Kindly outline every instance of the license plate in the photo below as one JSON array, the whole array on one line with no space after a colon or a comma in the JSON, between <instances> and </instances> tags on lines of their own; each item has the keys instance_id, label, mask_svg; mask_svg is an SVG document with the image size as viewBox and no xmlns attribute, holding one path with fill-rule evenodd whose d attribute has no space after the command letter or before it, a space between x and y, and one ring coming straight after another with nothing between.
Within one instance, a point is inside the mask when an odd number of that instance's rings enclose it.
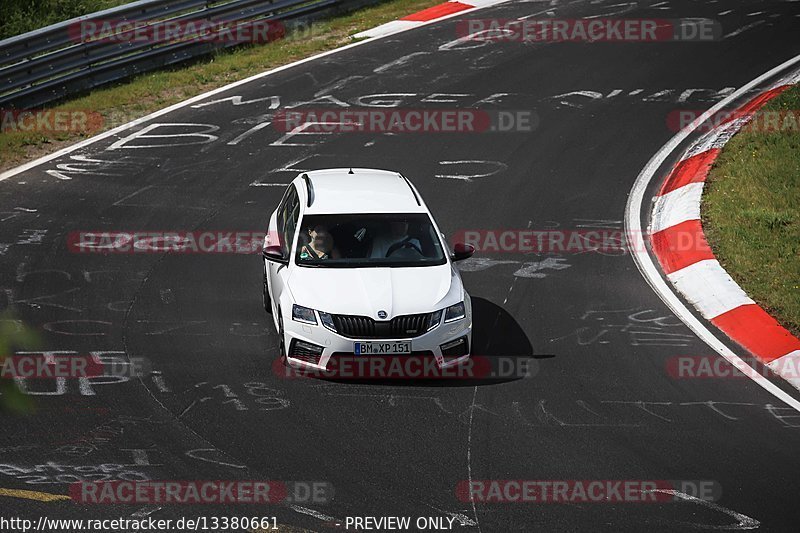
<instances>
[{"instance_id":1,"label":"license plate","mask_svg":"<svg viewBox=\"0 0 800 533\"><path fill-rule=\"evenodd\" d=\"M354 342L354 351L355 355L386 355L407 354L411 353L411 341L395 341L391 342Z\"/></svg>"}]
</instances>

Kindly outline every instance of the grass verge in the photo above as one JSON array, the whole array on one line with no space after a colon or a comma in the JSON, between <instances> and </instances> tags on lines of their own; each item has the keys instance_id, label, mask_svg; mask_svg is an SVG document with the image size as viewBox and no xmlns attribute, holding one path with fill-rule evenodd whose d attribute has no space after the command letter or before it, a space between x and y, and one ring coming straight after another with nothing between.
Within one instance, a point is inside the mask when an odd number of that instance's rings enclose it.
<instances>
[{"instance_id":1,"label":"grass verge","mask_svg":"<svg viewBox=\"0 0 800 533\"><path fill-rule=\"evenodd\" d=\"M795 335L800 335L800 132L794 122L780 120L785 127L783 131L759 131L755 128L738 133L727 143L712 169L704 192L701 211L705 233L717 259L738 284L760 305ZM795 86L768 103L761 112L784 112L796 118L800 112L800 87Z\"/></svg>"},{"instance_id":2,"label":"grass verge","mask_svg":"<svg viewBox=\"0 0 800 533\"><path fill-rule=\"evenodd\" d=\"M439 3L442 0L389 0L384 3L359 10L349 14L313 23L310 29L267 44L250 46L220 52L187 65L140 75L122 83L94 90L87 94L51 107L56 110L82 110L97 113L103 117L103 127L87 132L28 132L4 130L0 135L0 171L6 170L132 120L204 92L270 69L352 42L351 35Z\"/></svg>"}]
</instances>

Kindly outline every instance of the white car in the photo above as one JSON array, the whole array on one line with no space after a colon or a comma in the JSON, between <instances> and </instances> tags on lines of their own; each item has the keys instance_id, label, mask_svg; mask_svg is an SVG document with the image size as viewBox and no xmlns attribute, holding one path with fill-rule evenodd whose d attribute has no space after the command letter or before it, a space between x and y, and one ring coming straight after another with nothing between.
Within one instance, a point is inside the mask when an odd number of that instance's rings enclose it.
<instances>
[{"instance_id":1,"label":"white car","mask_svg":"<svg viewBox=\"0 0 800 533\"><path fill-rule=\"evenodd\" d=\"M452 253L415 187L400 173L385 170L344 168L303 172L289 185L277 209L272 213L264 245L264 308L272 316L280 338L281 357L292 367L325 370L333 356L377 357L403 354L434 357L440 369L461 363L470 356L472 324L471 302L454 262L472 256L473 246L457 243Z\"/></svg>"}]
</instances>

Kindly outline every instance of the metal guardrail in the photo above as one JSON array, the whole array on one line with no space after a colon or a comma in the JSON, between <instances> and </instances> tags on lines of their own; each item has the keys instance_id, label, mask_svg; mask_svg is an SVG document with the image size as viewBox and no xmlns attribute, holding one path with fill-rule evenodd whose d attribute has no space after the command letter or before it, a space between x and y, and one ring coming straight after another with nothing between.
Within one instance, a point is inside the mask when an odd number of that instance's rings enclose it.
<instances>
[{"instance_id":1,"label":"metal guardrail","mask_svg":"<svg viewBox=\"0 0 800 533\"><path fill-rule=\"evenodd\" d=\"M141 0L125 5L69 20L31 32L0 41L0 108L31 108L115 81L207 54L216 50L243 44L232 40L202 38L160 42L154 39L125 39L127 35L133 36L134 29L118 31L110 38L95 40L82 40L80 30L81 24L114 22L114 27L120 27L122 22L146 26L149 31L162 31L169 24L193 22L197 24L275 24L288 31L314 20L357 9L382 0L234 0L218 2L211 0Z\"/></svg>"}]
</instances>

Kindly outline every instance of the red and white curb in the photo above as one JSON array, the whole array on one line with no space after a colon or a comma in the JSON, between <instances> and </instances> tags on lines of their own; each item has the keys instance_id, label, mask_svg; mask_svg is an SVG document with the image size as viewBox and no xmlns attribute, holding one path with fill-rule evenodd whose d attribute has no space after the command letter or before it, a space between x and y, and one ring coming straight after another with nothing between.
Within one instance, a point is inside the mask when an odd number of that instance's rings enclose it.
<instances>
[{"instance_id":1,"label":"red and white curb","mask_svg":"<svg viewBox=\"0 0 800 533\"><path fill-rule=\"evenodd\" d=\"M398 20L395 20L356 34L351 37L356 38L368 38L388 35L419 26L437 20L442 19L463 11L486 7L505 2L506 0L470 0L466 2L461 2L457 0L452 0L431 7L421 11L408 15Z\"/></svg>"},{"instance_id":2,"label":"red and white curb","mask_svg":"<svg viewBox=\"0 0 800 533\"><path fill-rule=\"evenodd\" d=\"M719 125L692 144L667 176L655 198L648 232L652 249L665 275L676 289L709 321L779 375L800 390L800 341L778 323L748 296L733 280L715 258L705 239L700 218L700 204L705 180L713 163L728 140L754 117L756 112L768 101L800 81L800 75L796 74L776 83L770 88L752 99L733 113L734 118Z\"/></svg>"}]
</instances>

